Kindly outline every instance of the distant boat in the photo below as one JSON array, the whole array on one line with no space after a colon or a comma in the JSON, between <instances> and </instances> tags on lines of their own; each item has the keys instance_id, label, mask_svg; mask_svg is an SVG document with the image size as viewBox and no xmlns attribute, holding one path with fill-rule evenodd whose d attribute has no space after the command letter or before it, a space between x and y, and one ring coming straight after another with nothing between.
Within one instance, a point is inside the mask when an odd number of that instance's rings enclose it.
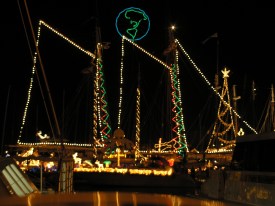
<instances>
[{"instance_id":1,"label":"distant boat","mask_svg":"<svg viewBox=\"0 0 275 206\"><path fill-rule=\"evenodd\" d=\"M219 167L223 167L228 166L231 162L233 153L236 143L236 137L244 135L243 128L240 127L239 115L237 112L237 102L241 97L236 95L236 89L234 84L233 87L233 93L234 94L230 95L230 85L228 80L229 76L230 70L225 67L221 72L222 72L223 83L222 86L216 85L214 92L220 97L216 99L216 115L213 122L210 126L206 133L194 150L190 156L194 159L199 159L201 167L209 167L213 168L215 166ZM206 116L206 121L209 121L210 117ZM198 152L199 147L202 147L201 152Z\"/></svg>"},{"instance_id":2,"label":"distant boat","mask_svg":"<svg viewBox=\"0 0 275 206\"><path fill-rule=\"evenodd\" d=\"M275 132L275 98L274 87L272 83L270 90L269 97L268 95L267 101L263 110L257 126L259 133Z\"/></svg>"},{"instance_id":3,"label":"distant boat","mask_svg":"<svg viewBox=\"0 0 275 206\"><path fill-rule=\"evenodd\" d=\"M207 196L218 199L224 199L230 201L237 202L241 204L248 204L264 206L269 205L274 205L275 203L274 199L275 181L275 159L271 157L275 155L274 151L275 143L274 118L274 92L273 85L271 85L271 91L267 102L266 103L265 108L258 123L258 134L250 134L236 137L236 141L231 160L229 165L224 170L210 171L210 177L201 187L202 193ZM255 98L255 86L253 81L253 98Z\"/></svg>"},{"instance_id":4,"label":"distant boat","mask_svg":"<svg viewBox=\"0 0 275 206\"><path fill-rule=\"evenodd\" d=\"M202 185L201 189L203 194L211 198L222 199L235 202L242 204L257 205L261 206L274 205L275 203L274 197L275 185L275 159L273 158L275 154L274 150L275 144L275 132L271 132L267 133L263 133L241 136L236 138L236 145L233 154L231 165L224 170L216 170L210 171L210 178Z\"/></svg>"}]
</instances>

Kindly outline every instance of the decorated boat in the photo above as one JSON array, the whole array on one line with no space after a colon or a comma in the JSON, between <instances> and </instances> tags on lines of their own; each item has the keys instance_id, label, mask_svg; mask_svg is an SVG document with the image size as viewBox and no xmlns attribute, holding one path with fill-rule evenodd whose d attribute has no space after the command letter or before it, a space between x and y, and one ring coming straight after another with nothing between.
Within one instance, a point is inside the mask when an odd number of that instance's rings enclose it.
<instances>
[{"instance_id":1,"label":"decorated boat","mask_svg":"<svg viewBox=\"0 0 275 206\"><path fill-rule=\"evenodd\" d=\"M129 182L121 186L137 186L172 187L194 189L196 184L189 174L185 164L188 150L185 132L181 100L180 102L181 88L178 74L179 70L175 57L177 51L175 46L176 42L173 36L174 27L170 28L170 46L165 52L166 57L172 62L168 64L140 46L136 42L144 37L150 28L150 21L148 16L141 8L129 7L120 12L116 19L116 27L122 41L121 46L122 55L119 72L120 79L117 86L118 95L117 110L113 115L117 115L116 124L111 126L105 83L104 58L103 54L108 47L108 43L101 42L100 33L100 28L96 27L97 36L95 52L91 52L85 49L44 21L40 19L35 38L33 35L34 55L33 64L27 97L18 138L16 145L9 145L9 155L16 159L19 166L31 177L36 179L35 183L41 187L51 187L57 191L72 191L78 185L85 183L91 185L103 185L110 186L110 180L115 185L119 186L119 182ZM84 54L89 57L89 67L82 70L81 74L87 78L93 95L87 102L89 107L87 128L88 132L82 132L76 133L71 130L84 121L80 119L73 123L68 117L74 113L75 108L68 110L65 114L64 121L61 130L59 123L42 61L41 48L41 40L44 29L52 33ZM135 95L126 95L128 88L124 86L126 72L123 68L127 66L123 51L127 47L136 47L135 53L139 52L144 61L156 64L158 68L164 69L165 75L168 80L170 100L165 106L169 106L171 115L167 121L167 137L158 139L152 146L141 145L142 140L151 135L141 128L141 112L145 108L141 100L141 95L145 89L140 85L139 78L135 78ZM37 124L40 128L31 124L25 124L33 117L31 113L35 84L40 84L40 93L46 110L45 117L41 111L39 117L48 120ZM135 105L131 114L126 112L127 101L130 102L129 98L134 99ZM133 28L125 28L125 24L129 21L128 14L134 19L138 18ZM127 127L126 115L134 117L135 126ZM42 81L35 78L42 74ZM72 134L79 137L73 141ZM85 139L84 143L81 137Z\"/></svg>"},{"instance_id":2,"label":"decorated boat","mask_svg":"<svg viewBox=\"0 0 275 206\"><path fill-rule=\"evenodd\" d=\"M39 20L37 31L30 31L34 34L32 43L34 52L30 81L20 129L17 144L9 146L11 155L15 158L23 170L38 177L56 174L57 178L53 179L55 189L59 191L71 191L78 185L134 186L143 186L187 188L195 188L194 180L190 176L191 171L188 165L190 151L185 128L185 121L183 113L181 76L179 55L182 55L221 100L226 112L220 112L220 117L228 111L230 114L235 113L225 98L228 91L226 84L229 71L224 69L225 88L221 94L211 84L175 36L175 26L169 27L168 40L167 46L160 58L137 43L147 35L151 25L149 16L142 9L134 7L128 7L119 12L114 22L121 41L120 46L119 67L109 80L117 84L107 90L108 78L105 66L105 55L110 47L110 43L101 41L100 28L97 24L95 31L96 36L94 52L89 51L43 20ZM54 105L44 67L40 50L49 45L43 45L42 37L45 30L83 54L88 65L78 73L88 83L76 89L76 93L70 95L73 101L64 110L63 103L61 112L57 115ZM36 105L45 105L45 113L40 112L30 115L31 111L35 110L30 103L37 99ZM215 132L215 138L228 145L231 152L235 142L218 136ZM209 148L213 145L214 137L210 137L209 147L205 150L209 153L222 151ZM108 91L112 91L114 102L111 106L107 100ZM149 74L143 71L149 68L152 70L147 85L142 82ZM34 97L34 88L39 84L39 90L36 94L40 93L41 101ZM151 84L159 86L152 93ZM228 124L226 131L234 127L232 123ZM86 97L80 98L79 94L85 92ZM32 123L27 123L31 119L40 122ZM39 78L42 74L43 85ZM60 128L59 119L63 120ZM29 22L31 30L33 23ZM142 98L146 93L147 99ZM58 82L63 79L61 75ZM149 116L155 118L149 120ZM234 131L235 137L238 131ZM161 71L159 75L156 71Z\"/></svg>"}]
</instances>

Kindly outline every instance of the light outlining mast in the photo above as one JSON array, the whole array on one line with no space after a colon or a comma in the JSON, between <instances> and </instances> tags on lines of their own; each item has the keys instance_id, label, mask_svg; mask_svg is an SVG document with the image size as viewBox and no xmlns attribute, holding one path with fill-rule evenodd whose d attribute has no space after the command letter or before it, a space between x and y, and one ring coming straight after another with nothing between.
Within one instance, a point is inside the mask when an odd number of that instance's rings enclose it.
<instances>
[{"instance_id":1,"label":"light outlining mast","mask_svg":"<svg viewBox=\"0 0 275 206\"><path fill-rule=\"evenodd\" d=\"M110 124L109 125L110 120L110 116L108 112L108 105L106 99L106 91L104 83L103 60L102 55L104 47L105 48L103 44L101 43L101 39L100 28L96 26L96 37L97 37L95 57L96 59L96 71L94 77L94 99L93 104L94 102L93 109L93 137L97 146L103 146L104 142L108 141L111 137L111 134L112 130ZM99 135L97 131L101 131Z\"/></svg>"},{"instance_id":2,"label":"light outlining mast","mask_svg":"<svg viewBox=\"0 0 275 206\"><path fill-rule=\"evenodd\" d=\"M170 78L171 89L172 111L172 136L172 140L168 142L173 145L173 150L178 153L185 158L186 152L188 152L185 130L183 112L183 108L181 98L181 86L179 76L178 54L177 47L176 42L175 44L174 33L175 27L171 25L169 32L169 36L170 44L168 48L165 52L165 53L169 58L167 59L170 66L169 72Z\"/></svg>"},{"instance_id":3,"label":"light outlining mast","mask_svg":"<svg viewBox=\"0 0 275 206\"><path fill-rule=\"evenodd\" d=\"M180 154L183 158L187 157L185 155L188 150L185 132L184 120L183 115L181 97L181 88L179 76L178 54L174 40L173 33L174 27L171 27L170 36L170 43L169 51L167 54L171 52L170 57L171 55L172 62L170 66L169 66L145 50L129 39L123 36L122 41L122 52L120 76L121 77L120 82L120 90L118 118L118 129L120 126L121 111L122 106L123 82L123 70L124 46L124 40L126 40L133 45L168 69L170 78L171 91L172 113L173 114L172 119L172 131L173 135L171 140L167 142L161 142L159 146L159 144L155 144L155 148L158 148L158 150L165 151L169 150Z\"/></svg>"},{"instance_id":4,"label":"light outlining mast","mask_svg":"<svg viewBox=\"0 0 275 206\"><path fill-rule=\"evenodd\" d=\"M222 70L224 82L223 83L222 91L221 92L221 96L224 101L220 101L218 108L216 121L215 122L209 142L205 151L207 153L217 153L232 151L235 145L235 139L237 135L236 129L234 123L233 115L230 102L230 96L228 86L228 79L230 70L227 70L227 68L224 68L224 70ZM236 94L233 91L234 95ZM226 102L227 104L224 103Z\"/></svg>"},{"instance_id":5,"label":"light outlining mast","mask_svg":"<svg viewBox=\"0 0 275 206\"><path fill-rule=\"evenodd\" d=\"M137 88L137 92L136 109L136 131L135 148L135 160L138 160L140 156L140 90L141 89Z\"/></svg>"}]
</instances>

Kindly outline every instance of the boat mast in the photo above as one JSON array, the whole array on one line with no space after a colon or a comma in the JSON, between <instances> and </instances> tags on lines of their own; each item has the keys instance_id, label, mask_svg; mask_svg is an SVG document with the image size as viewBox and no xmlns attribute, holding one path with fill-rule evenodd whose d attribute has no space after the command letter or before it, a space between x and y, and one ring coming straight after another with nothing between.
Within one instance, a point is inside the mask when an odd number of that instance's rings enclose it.
<instances>
[{"instance_id":1,"label":"boat mast","mask_svg":"<svg viewBox=\"0 0 275 206\"><path fill-rule=\"evenodd\" d=\"M236 85L233 85L233 100L232 98L233 102L233 108L236 112L237 110L237 100L241 99L241 98L240 96L236 96ZM235 131L235 135L236 137L239 130L238 117L237 118L236 114L234 114L234 124L235 128L234 133Z\"/></svg>"},{"instance_id":2,"label":"boat mast","mask_svg":"<svg viewBox=\"0 0 275 206\"><path fill-rule=\"evenodd\" d=\"M3 156L4 156L3 148L4 146L4 142L6 125L7 113L8 109L8 105L10 97L10 95L11 85L9 85L7 96L5 110L4 120L3 123L4 121L3 126L2 135L1 146L1 150L0 157Z\"/></svg>"},{"instance_id":3,"label":"boat mast","mask_svg":"<svg viewBox=\"0 0 275 206\"><path fill-rule=\"evenodd\" d=\"M174 35L175 27L171 25L169 32L169 36L170 44L168 48L165 52L166 55L168 55L168 64L170 67L169 71L171 88L172 112L173 115L171 123L172 127L172 140L170 141L174 141L173 149L178 153L184 158L186 158L186 153L188 152L188 148L186 138L184 121L183 112L183 108L181 98L181 86L179 76L178 53L177 46Z\"/></svg>"},{"instance_id":4,"label":"boat mast","mask_svg":"<svg viewBox=\"0 0 275 206\"><path fill-rule=\"evenodd\" d=\"M274 109L275 103L275 99L273 83L271 86L271 90L266 107L262 113L262 117L261 119L264 118L261 122L261 120L259 121L259 125L262 127L259 130L260 133L271 132L275 131L275 107Z\"/></svg>"},{"instance_id":5,"label":"boat mast","mask_svg":"<svg viewBox=\"0 0 275 206\"><path fill-rule=\"evenodd\" d=\"M98 144L102 144L99 142L104 141L102 142L107 141L111 138L111 127L109 123L110 121L110 116L108 112L108 105L106 99L106 91L104 82L103 59L103 49L107 49L109 47L109 43L102 43L101 38L101 31L99 26L98 25L98 19L96 19L96 43L95 60L96 70L94 76L94 90L93 113L93 131L94 139L97 143Z\"/></svg>"},{"instance_id":6,"label":"boat mast","mask_svg":"<svg viewBox=\"0 0 275 206\"><path fill-rule=\"evenodd\" d=\"M36 38L35 37L34 31L31 20L26 0L24 0L26 10L31 30L33 39L34 41L36 53L39 60L40 66L47 92L50 103L50 105L52 112L56 129L57 131L57 137L61 139L60 140L61 151L59 155L58 166L59 177L58 182L58 192L65 192L69 193L73 191L73 170L72 170L74 162L72 158L66 154L65 150L63 137L61 136L61 132L57 118L49 87L44 68L40 54ZM55 133L56 132L52 131L54 139L56 137Z\"/></svg>"},{"instance_id":7,"label":"boat mast","mask_svg":"<svg viewBox=\"0 0 275 206\"><path fill-rule=\"evenodd\" d=\"M32 23L29 12L27 2L26 4L26 0L24 0L24 2L28 18L29 23L31 30L32 35L35 47L35 50L37 54L37 56L39 60L40 66L47 92L50 103L50 105L53 115L55 126L57 131L57 135L56 136L54 131L52 131L54 137L58 136L56 137L60 138L61 142L62 149L64 147L63 143L63 139L61 136L61 132L60 128L56 114L54 106L51 95L50 90L47 79L44 69L44 67L42 61L37 43L37 42L32 24Z\"/></svg>"},{"instance_id":8,"label":"boat mast","mask_svg":"<svg viewBox=\"0 0 275 206\"><path fill-rule=\"evenodd\" d=\"M216 71L214 83L215 84L215 88L218 92L219 87L220 89L219 82L219 42L218 33L215 33L215 34L211 36L216 37L217 42L216 43Z\"/></svg>"},{"instance_id":9,"label":"boat mast","mask_svg":"<svg viewBox=\"0 0 275 206\"><path fill-rule=\"evenodd\" d=\"M256 124L256 118L255 105L256 93L256 89L255 82L253 79L252 84L252 117L253 125L255 128Z\"/></svg>"},{"instance_id":10,"label":"boat mast","mask_svg":"<svg viewBox=\"0 0 275 206\"><path fill-rule=\"evenodd\" d=\"M271 115L272 127L272 131L275 131L275 112L274 114L275 108L275 103L274 90L273 83L271 86Z\"/></svg>"},{"instance_id":11,"label":"boat mast","mask_svg":"<svg viewBox=\"0 0 275 206\"><path fill-rule=\"evenodd\" d=\"M136 136L135 141L135 160L137 160L140 156L140 88L138 85L137 91L136 108L136 131L135 138Z\"/></svg>"},{"instance_id":12,"label":"boat mast","mask_svg":"<svg viewBox=\"0 0 275 206\"><path fill-rule=\"evenodd\" d=\"M216 120L210 138L209 142L205 151L206 153L210 153L225 152L231 150L235 142L236 133L235 128L235 127L232 115L232 109L230 105L230 97L228 87L228 79L230 70L227 70L225 67L222 71L224 80L222 89L221 94L221 98L218 109L217 114Z\"/></svg>"}]
</instances>

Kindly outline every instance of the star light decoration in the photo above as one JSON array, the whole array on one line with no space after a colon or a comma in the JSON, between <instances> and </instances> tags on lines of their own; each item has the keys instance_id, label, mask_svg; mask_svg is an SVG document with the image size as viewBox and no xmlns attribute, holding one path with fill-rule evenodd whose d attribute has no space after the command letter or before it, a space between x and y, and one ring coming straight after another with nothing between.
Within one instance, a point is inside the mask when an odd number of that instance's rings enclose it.
<instances>
[{"instance_id":1,"label":"star light decoration","mask_svg":"<svg viewBox=\"0 0 275 206\"><path fill-rule=\"evenodd\" d=\"M225 67L223 71L222 69L223 77L224 78L228 78L229 76L229 74L230 70L227 70Z\"/></svg>"}]
</instances>

